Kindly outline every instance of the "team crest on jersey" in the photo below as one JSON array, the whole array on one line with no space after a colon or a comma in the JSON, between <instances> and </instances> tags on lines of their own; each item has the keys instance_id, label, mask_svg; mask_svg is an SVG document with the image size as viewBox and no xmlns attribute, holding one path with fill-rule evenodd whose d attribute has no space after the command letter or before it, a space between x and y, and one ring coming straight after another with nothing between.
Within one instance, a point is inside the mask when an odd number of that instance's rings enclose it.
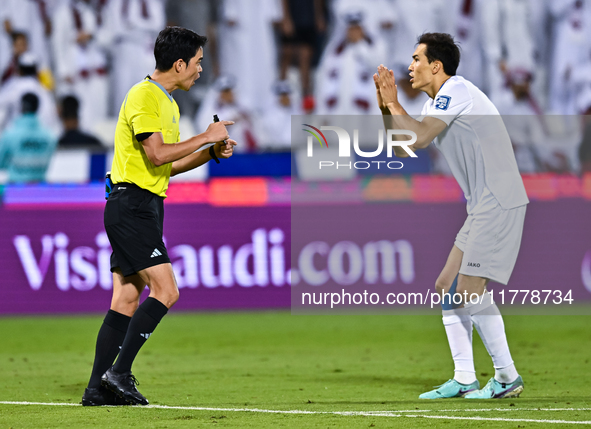
<instances>
[{"instance_id":1,"label":"team crest on jersey","mask_svg":"<svg viewBox=\"0 0 591 429\"><path fill-rule=\"evenodd\" d=\"M436 97L435 104L435 108L441 110L447 110L449 106L451 99L451 97L443 95Z\"/></svg>"}]
</instances>

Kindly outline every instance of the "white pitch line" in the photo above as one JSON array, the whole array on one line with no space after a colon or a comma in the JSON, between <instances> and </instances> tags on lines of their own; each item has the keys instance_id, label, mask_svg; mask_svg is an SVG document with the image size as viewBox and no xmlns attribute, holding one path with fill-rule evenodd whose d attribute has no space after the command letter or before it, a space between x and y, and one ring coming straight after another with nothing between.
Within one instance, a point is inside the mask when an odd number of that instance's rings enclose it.
<instances>
[{"instance_id":1,"label":"white pitch line","mask_svg":"<svg viewBox=\"0 0 591 429\"><path fill-rule=\"evenodd\" d=\"M36 402L14 401L0 401L1 406L2 405L33 405L54 406L81 406L81 404L69 403L50 403Z\"/></svg>"},{"instance_id":2,"label":"white pitch line","mask_svg":"<svg viewBox=\"0 0 591 429\"><path fill-rule=\"evenodd\" d=\"M203 407L176 406L154 405L149 405L144 407L136 407L142 409L162 409L206 411L248 412L259 413L312 415L317 414L347 416L386 417L424 418L431 419L460 420L494 421L513 422L524 422L558 424L591 424L591 421L575 421L559 420L512 418L488 417L472 416L474 417L432 415L416 414L407 414L405 413L438 412L472 412L495 411L589 411L589 408L549 408L543 409L539 408L523 409L517 408L512 410L503 408L479 409L437 410L364 411L317 411L295 410L271 410L251 408L225 408ZM81 404L65 403L53 403L14 401L0 401L0 405L31 405L54 406L81 406Z\"/></svg>"},{"instance_id":3,"label":"white pitch line","mask_svg":"<svg viewBox=\"0 0 591 429\"><path fill-rule=\"evenodd\" d=\"M493 408L471 409L447 409L425 410L393 410L388 412L454 412L485 412L508 411L508 412L515 411L591 411L591 408L516 408L510 407L512 408Z\"/></svg>"}]
</instances>

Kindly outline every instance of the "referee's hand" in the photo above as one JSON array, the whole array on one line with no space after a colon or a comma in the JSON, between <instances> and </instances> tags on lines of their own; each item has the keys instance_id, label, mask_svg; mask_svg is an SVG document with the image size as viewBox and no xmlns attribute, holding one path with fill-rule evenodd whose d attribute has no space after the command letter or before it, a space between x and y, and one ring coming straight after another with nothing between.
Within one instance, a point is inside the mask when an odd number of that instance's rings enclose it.
<instances>
[{"instance_id":1,"label":"referee's hand","mask_svg":"<svg viewBox=\"0 0 591 429\"><path fill-rule=\"evenodd\" d=\"M230 138L226 127L228 125L232 125L235 123L232 121L221 121L219 122L215 122L210 124L206 130L207 138L208 142L221 142Z\"/></svg>"},{"instance_id":2,"label":"referee's hand","mask_svg":"<svg viewBox=\"0 0 591 429\"><path fill-rule=\"evenodd\" d=\"M238 143L232 139L228 139L224 142L219 142L215 144L214 149L215 153L218 158L224 158L226 159L232 156L234 148Z\"/></svg>"}]
</instances>

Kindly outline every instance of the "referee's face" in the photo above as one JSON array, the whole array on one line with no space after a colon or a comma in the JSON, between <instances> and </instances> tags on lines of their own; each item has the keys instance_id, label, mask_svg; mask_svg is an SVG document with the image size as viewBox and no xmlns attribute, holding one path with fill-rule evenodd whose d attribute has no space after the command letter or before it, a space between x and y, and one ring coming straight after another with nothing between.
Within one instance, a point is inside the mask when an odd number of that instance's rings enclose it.
<instances>
[{"instance_id":1,"label":"referee's face","mask_svg":"<svg viewBox=\"0 0 591 429\"><path fill-rule=\"evenodd\" d=\"M180 79L180 88L187 91L193 86L195 82L200 76L200 72L202 71L201 62L203 58L203 50L201 47L197 52L195 56L191 58L185 68L182 69L179 77Z\"/></svg>"}]
</instances>

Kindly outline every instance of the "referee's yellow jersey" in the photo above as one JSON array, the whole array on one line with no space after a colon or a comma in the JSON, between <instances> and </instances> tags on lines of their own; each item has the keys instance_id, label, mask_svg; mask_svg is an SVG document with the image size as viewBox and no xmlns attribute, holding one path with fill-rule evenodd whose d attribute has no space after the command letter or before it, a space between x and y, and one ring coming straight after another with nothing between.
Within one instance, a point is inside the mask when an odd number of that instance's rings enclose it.
<instances>
[{"instance_id":1,"label":"referee's yellow jersey","mask_svg":"<svg viewBox=\"0 0 591 429\"><path fill-rule=\"evenodd\" d=\"M180 141L179 124L179 109L177 103L167 91L158 83L147 78L131 88L126 97L121 107L115 134L115 150L111 173L113 183L127 182L132 183L157 195L165 197L168 186L171 170L171 162L158 167L149 160L141 144L136 138L138 134L161 132L165 143L176 143Z\"/></svg>"}]
</instances>

